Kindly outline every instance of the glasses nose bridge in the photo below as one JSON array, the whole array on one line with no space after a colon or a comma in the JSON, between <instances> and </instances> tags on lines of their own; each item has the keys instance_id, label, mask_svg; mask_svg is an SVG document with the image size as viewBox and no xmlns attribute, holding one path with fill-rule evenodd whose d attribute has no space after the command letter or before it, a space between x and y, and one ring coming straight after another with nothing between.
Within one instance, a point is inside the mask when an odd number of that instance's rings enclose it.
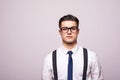
<instances>
[{"instance_id":1,"label":"glasses nose bridge","mask_svg":"<svg viewBox=\"0 0 120 80\"><path fill-rule=\"evenodd\" d=\"M72 29L70 28L68 28L67 32L69 32L69 29L71 33L72 31Z\"/></svg>"}]
</instances>

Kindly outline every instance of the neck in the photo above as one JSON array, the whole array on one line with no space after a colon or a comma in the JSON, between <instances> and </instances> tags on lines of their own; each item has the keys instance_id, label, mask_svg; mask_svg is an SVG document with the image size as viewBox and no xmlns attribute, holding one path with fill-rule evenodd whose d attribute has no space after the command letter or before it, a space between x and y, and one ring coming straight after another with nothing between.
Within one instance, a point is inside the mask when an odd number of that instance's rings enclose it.
<instances>
[{"instance_id":1,"label":"neck","mask_svg":"<svg viewBox=\"0 0 120 80\"><path fill-rule=\"evenodd\" d=\"M70 50L76 46L77 42L73 43L63 43L63 46L66 48Z\"/></svg>"}]
</instances>

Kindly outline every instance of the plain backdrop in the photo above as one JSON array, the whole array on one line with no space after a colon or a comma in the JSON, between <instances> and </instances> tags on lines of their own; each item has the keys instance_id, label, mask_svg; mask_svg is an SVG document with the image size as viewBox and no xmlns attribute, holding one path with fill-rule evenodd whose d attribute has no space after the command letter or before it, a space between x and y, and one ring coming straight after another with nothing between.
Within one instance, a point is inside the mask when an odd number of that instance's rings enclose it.
<instances>
[{"instance_id":1,"label":"plain backdrop","mask_svg":"<svg viewBox=\"0 0 120 80\"><path fill-rule=\"evenodd\" d=\"M58 22L59 18L67 14L72 14L79 18L80 22L80 33L78 38L78 42L80 45L85 47L96 52L100 61L104 75L105 80L120 80L120 65L119 61L120 57L120 35L119 37L120 31L120 0L0 0L0 80L41 80L41 75L44 58L44 57L52 51L57 48L61 45L61 38L58 32Z\"/></svg>"}]
</instances>

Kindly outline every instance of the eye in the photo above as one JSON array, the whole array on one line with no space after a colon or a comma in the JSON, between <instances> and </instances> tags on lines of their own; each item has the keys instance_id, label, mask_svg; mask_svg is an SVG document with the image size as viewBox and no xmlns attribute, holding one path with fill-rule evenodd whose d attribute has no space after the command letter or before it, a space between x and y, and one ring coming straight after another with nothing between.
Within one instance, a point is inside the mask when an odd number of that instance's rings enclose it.
<instances>
[{"instance_id":1,"label":"eye","mask_svg":"<svg viewBox=\"0 0 120 80\"><path fill-rule=\"evenodd\" d=\"M71 27L72 30L76 30L78 28L76 27Z\"/></svg>"},{"instance_id":2,"label":"eye","mask_svg":"<svg viewBox=\"0 0 120 80\"><path fill-rule=\"evenodd\" d=\"M68 28L67 27L63 27L63 28L60 29L62 30L67 30Z\"/></svg>"}]
</instances>

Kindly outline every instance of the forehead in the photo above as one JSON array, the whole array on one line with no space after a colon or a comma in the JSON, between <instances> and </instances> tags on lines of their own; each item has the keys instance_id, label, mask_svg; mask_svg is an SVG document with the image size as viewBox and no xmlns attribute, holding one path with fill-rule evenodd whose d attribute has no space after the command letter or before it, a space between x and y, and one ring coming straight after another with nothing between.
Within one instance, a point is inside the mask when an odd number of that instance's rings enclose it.
<instances>
[{"instance_id":1,"label":"forehead","mask_svg":"<svg viewBox=\"0 0 120 80\"><path fill-rule=\"evenodd\" d=\"M62 21L61 23L61 27L66 27L77 26L77 23L74 21Z\"/></svg>"}]
</instances>

